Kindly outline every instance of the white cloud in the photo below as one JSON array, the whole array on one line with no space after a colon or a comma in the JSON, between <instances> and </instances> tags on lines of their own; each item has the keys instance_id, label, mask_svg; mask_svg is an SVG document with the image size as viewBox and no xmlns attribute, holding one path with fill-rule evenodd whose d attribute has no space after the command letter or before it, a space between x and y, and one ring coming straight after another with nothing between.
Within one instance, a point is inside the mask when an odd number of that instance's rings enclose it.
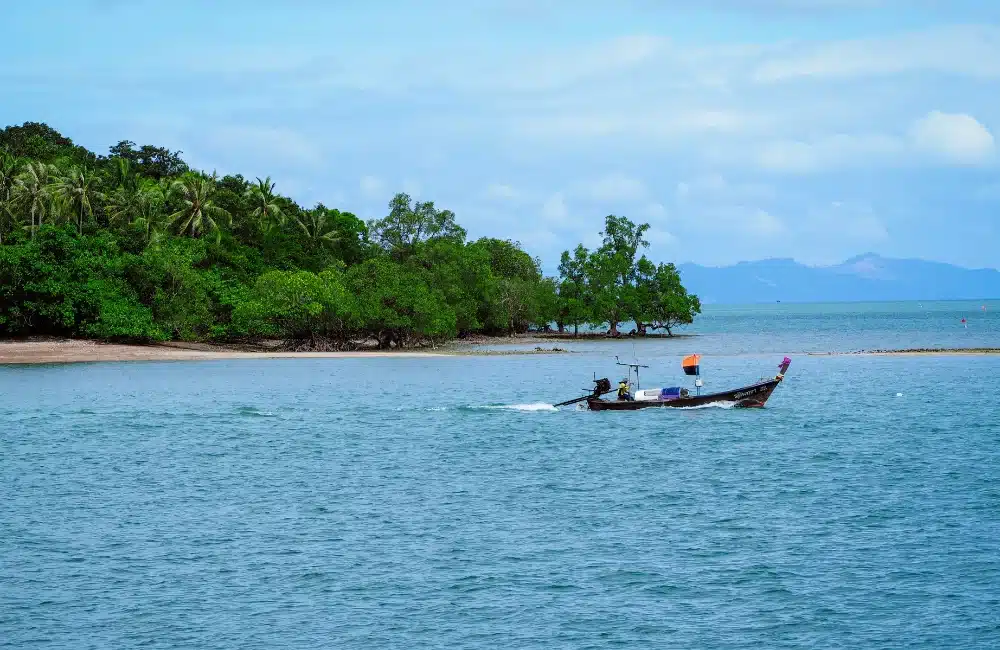
<instances>
[{"instance_id":1,"label":"white cloud","mask_svg":"<svg viewBox=\"0 0 1000 650\"><path fill-rule=\"evenodd\" d=\"M775 189L769 185L752 182L741 182L733 183L717 172L703 174L693 178L677 183L675 190L675 198L679 201L692 200L696 201L715 200L721 200L733 202L741 202L769 200L775 198Z\"/></svg>"},{"instance_id":2,"label":"white cloud","mask_svg":"<svg viewBox=\"0 0 1000 650\"><path fill-rule=\"evenodd\" d=\"M631 202L641 200L647 193L646 185L641 181L621 173L613 173L583 184L582 189L586 195L597 201L606 202Z\"/></svg>"},{"instance_id":3,"label":"white cloud","mask_svg":"<svg viewBox=\"0 0 1000 650\"><path fill-rule=\"evenodd\" d=\"M821 137L809 142L799 141L778 141L765 143L756 153L755 162L759 167L770 171L792 173L808 173L848 166L864 166L892 159L904 153L905 145L899 138L881 134L873 133L856 135L852 134L840 134Z\"/></svg>"},{"instance_id":4,"label":"white cloud","mask_svg":"<svg viewBox=\"0 0 1000 650\"><path fill-rule=\"evenodd\" d=\"M844 201L832 201L825 205L815 205L804 210L801 219L796 220L791 238L794 245L796 259L805 263L818 264L828 264L837 263L860 252L877 248L889 240L889 229L870 204Z\"/></svg>"},{"instance_id":5,"label":"white cloud","mask_svg":"<svg viewBox=\"0 0 1000 650\"><path fill-rule=\"evenodd\" d=\"M993 158L995 151L995 141L990 131L969 114L949 114L938 111L933 111L914 123L910 133L914 146L919 150L942 158L947 161L960 164L979 164L987 162Z\"/></svg>"},{"instance_id":6,"label":"white cloud","mask_svg":"<svg viewBox=\"0 0 1000 650\"><path fill-rule=\"evenodd\" d=\"M880 166L923 165L941 162L956 164L983 164L993 159L995 152L995 141L989 130L972 117L964 114L949 114L933 111L913 122L905 134L871 133L826 135L810 140L786 140L766 141L751 148L749 162L744 158L728 161L739 163L751 162L758 168L773 172L797 174L819 173L835 169ZM691 192L690 182L678 186L678 194ZM747 152L736 152L737 157Z\"/></svg>"},{"instance_id":7,"label":"white cloud","mask_svg":"<svg viewBox=\"0 0 1000 650\"><path fill-rule=\"evenodd\" d=\"M384 198L386 190L386 184L381 178L371 175L366 175L361 178L359 182L359 188L363 196L369 199L380 198Z\"/></svg>"},{"instance_id":8,"label":"white cloud","mask_svg":"<svg viewBox=\"0 0 1000 650\"><path fill-rule=\"evenodd\" d=\"M547 110L530 113L508 121L509 129L516 135L549 140L575 138L627 137L644 139L685 139L702 134L736 134L765 130L772 119L766 115L721 108L663 109L654 111L637 104L630 109L616 107L609 110L578 110L574 107L565 107L557 112Z\"/></svg>"},{"instance_id":9,"label":"white cloud","mask_svg":"<svg viewBox=\"0 0 1000 650\"><path fill-rule=\"evenodd\" d=\"M912 71L920 71L990 78L1000 78L1000 29L990 26L956 26L875 38L827 42L815 44L794 44L768 55L756 67L751 77L754 81L764 83L782 82L800 78L843 78L895 74Z\"/></svg>"},{"instance_id":10,"label":"white cloud","mask_svg":"<svg viewBox=\"0 0 1000 650\"><path fill-rule=\"evenodd\" d=\"M487 187L485 193L486 197L493 200L510 201L519 198L520 193L511 186L504 184L494 183Z\"/></svg>"},{"instance_id":11,"label":"white cloud","mask_svg":"<svg viewBox=\"0 0 1000 650\"><path fill-rule=\"evenodd\" d=\"M657 203L651 203L646 206L643 211L646 217L654 221L661 221L665 219L667 215L667 211L664 205L661 203L655 202Z\"/></svg>"},{"instance_id":12,"label":"white cloud","mask_svg":"<svg viewBox=\"0 0 1000 650\"><path fill-rule=\"evenodd\" d=\"M562 192L558 192L551 195L544 203L542 207L542 216L547 221L556 224L561 224L567 221L568 211Z\"/></svg>"},{"instance_id":13,"label":"white cloud","mask_svg":"<svg viewBox=\"0 0 1000 650\"><path fill-rule=\"evenodd\" d=\"M402 186L402 191L407 194L416 199L420 194L422 190L422 187L420 183L411 179L404 179Z\"/></svg>"},{"instance_id":14,"label":"white cloud","mask_svg":"<svg viewBox=\"0 0 1000 650\"><path fill-rule=\"evenodd\" d=\"M681 236L685 233L716 237L720 235L727 238L754 239L769 238L786 231L787 227L782 220L768 210L759 207L736 205L725 203L712 203L701 205L696 205L679 212L677 221L679 228L676 229Z\"/></svg>"},{"instance_id":15,"label":"white cloud","mask_svg":"<svg viewBox=\"0 0 1000 650\"><path fill-rule=\"evenodd\" d=\"M240 155L259 160L277 160L294 163L314 165L323 163L322 150L315 142L303 135L288 128L242 125L221 126L212 130L207 139L212 146L224 150L228 156L234 151L241 152Z\"/></svg>"},{"instance_id":16,"label":"white cloud","mask_svg":"<svg viewBox=\"0 0 1000 650\"><path fill-rule=\"evenodd\" d=\"M785 225L779 218L765 210L757 209L752 214L748 224L748 230L753 233L767 237L783 233L786 229Z\"/></svg>"},{"instance_id":17,"label":"white cloud","mask_svg":"<svg viewBox=\"0 0 1000 650\"><path fill-rule=\"evenodd\" d=\"M645 233L645 239L649 242L651 255L657 259L661 259L665 248L668 249L676 245L678 241L677 237L670 232L659 228L652 228Z\"/></svg>"}]
</instances>

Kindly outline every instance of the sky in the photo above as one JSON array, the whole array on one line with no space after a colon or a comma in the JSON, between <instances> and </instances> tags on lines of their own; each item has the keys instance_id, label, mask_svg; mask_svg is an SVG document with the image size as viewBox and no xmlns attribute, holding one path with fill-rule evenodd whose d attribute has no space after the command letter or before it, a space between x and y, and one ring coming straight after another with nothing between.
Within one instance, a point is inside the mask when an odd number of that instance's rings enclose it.
<instances>
[{"instance_id":1,"label":"sky","mask_svg":"<svg viewBox=\"0 0 1000 650\"><path fill-rule=\"evenodd\" d=\"M1000 267L1000 3L989 0L487 0L251 1L56 0L45 3L11 3L0 23L0 125L40 120L99 154L121 139L179 149L188 163L202 170L273 178L279 191L308 206L321 202L367 219L383 217L392 194L402 191L454 211L471 236L514 238L553 273L560 253L580 242L594 247L607 213L650 224L648 256L655 260L719 265L771 257L790 257L807 264L833 264L862 252L937 260L969 267Z\"/></svg>"}]
</instances>

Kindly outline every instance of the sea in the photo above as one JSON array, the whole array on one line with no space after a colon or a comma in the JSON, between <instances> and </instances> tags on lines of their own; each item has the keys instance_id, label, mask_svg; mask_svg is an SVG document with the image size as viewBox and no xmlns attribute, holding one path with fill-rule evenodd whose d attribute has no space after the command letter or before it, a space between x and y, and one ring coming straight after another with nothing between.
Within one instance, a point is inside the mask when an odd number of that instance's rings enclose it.
<instances>
[{"instance_id":1,"label":"sea","mask_svg":"<svg viewBox=\"0 0 1000 650\"><path fill-rule=\"evenodd\" d=\"M1000 640L1000 356L839 354L890 348L1000 347L1000 301L913 303L710 306L674 339L558 342L573 353L540 355L98 363L0 367L0 648L408 648L927 648L996 649ZM641 362L640 386L690 386L679 360L699 352L705 390L731 388L773 375L785 354L792 366L764 409L698 408L596 413L552 404L581 395L595 377L622 378L624 363Z\"/></svg>"}]
</instances>

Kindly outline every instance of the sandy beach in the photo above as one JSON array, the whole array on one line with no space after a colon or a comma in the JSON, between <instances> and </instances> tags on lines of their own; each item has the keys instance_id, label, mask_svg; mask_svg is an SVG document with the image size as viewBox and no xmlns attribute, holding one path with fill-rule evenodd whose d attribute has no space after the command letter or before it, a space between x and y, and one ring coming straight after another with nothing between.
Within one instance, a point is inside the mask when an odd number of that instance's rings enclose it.
<instances>
[{"instance_id":1,"label":"sandy beach","mask_svg":"<svg viewBox=\"0 0 1000 650\"><path fill-rule=\"evenodd\" d=\"M450 344L429 350L381 351L377 350L313 352L303 351L263 350L253 351L199 343L170 343L146 345L111 344L85 340L63 339L31 340L0 341L0 364L28 364L145 361L177 361L277 358L364 358L393 357L401 358L475 356L498 356L566 353L565 349L536 347L535 349L494 351L485 349L473 349L468 345L456 345ZM527 341L513 340L519 344Z\"/></svg>"},{"instance_id":2,"label":"sandy beach","mask_svg":"<svg viewBox=\"0 0 1000 650\"><path fill-rule=\"evenodd\" d=\"M131 361L167 361L212 360L250 358L289 358L392 357L418 357L445 356L439 353L416 351L404 351L282 352L278 351L254 352L231 350L206 346L140 345L108 344L82 340L56 340L52 341L20 341L0 342L0 364L26 364Z\"/></svg>"},{"instance_id":3,"label":"sandy beach","mask_svg":"<svg viewBox=\"0 0 1000 650\"><path fill-rule=\"evenodd\" d=\"M381 351L377 350L313 352L238 349L215 345L194 343L168 343L148 345L113 344L86 340L55 339L0 341L0 364L33 364L140 361L178 361L277 358L401 358L477 356L500 356L569 353L566 349L556 347L515 350L472 349L471 344L506 343L541 343L535 336L522 338L487 340L482 338L469 342L454 342L429 350ZM950 355L985 355L1000 354L1000 348L954 348L940 349L866 350L848 352L806 353L810 356L833 356L852 355L875 356Z\"/></svg>"}]
</instances>

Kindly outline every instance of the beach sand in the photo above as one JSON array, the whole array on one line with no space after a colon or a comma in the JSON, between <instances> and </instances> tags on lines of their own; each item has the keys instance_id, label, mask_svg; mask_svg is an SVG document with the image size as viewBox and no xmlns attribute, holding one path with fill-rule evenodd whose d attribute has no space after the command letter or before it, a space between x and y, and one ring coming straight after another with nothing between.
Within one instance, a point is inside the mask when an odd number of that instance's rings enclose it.
<instances>
[{"instance_id":1,"label":"beach sand","mask_svg":"<svg viewBox=\"0 0 1000 650\"><path fill-rule=\"evenodd\" d=\"M430 350L381 351L377 350L315 352L301 351L234 349L215 345L192 343L169 343L145 345L114 344L72 339L44 339L0 341L0 364L27 364L144 361L176 361L277 358L407 358L473 356L498 356L567 353L566 349L537 347L533 349L496 351L485 349L474 349L468 344L449 344ZM522 340L497 339L498 343L526 343Z\"/></svg>"},{"instance_id":2,"label":"beach sand","mask_svg":"<svg viewBox=\"0 0 1000 650\"><path fill-rule=\"evenodd\" d=\"M41 339L0 341L0 364L30 364L139 361L178 361L277 358L401 358L524 355L566 353L570 351L558 347L500 351L471 347L490 343L541 343L539 339L532 337L509 339L491 339L481 337L474 341L450 343L430 350L383 351L375 350L315 352L300 352L277 350L247 350L215 345L194 343L168 343L147 345L110 344L86 340L64 339ZM805 353L811 356L835 356L850 355L873 356L952 355L985 355L1000 354L1000 348L961 348L949 349L865 350L851 352Z\"/></svg>"},{"instance_id":3,"label":"beach sand","mask_svg":"<svg viewBox=\"0 0 1000 650\"><path fill-rule=\"evenodd\" d=\"M12 341L0 342L0 364L26 364L131 361L165 361L210 360L253 358L337 358L360 357L419 357L446 356L441 353L414 351L399 351L287 352L277 351L255 352L240 351L211 346L141 345L108 344L83 340L53 340L49 341Z\"/></svg>"}]
</instances>

